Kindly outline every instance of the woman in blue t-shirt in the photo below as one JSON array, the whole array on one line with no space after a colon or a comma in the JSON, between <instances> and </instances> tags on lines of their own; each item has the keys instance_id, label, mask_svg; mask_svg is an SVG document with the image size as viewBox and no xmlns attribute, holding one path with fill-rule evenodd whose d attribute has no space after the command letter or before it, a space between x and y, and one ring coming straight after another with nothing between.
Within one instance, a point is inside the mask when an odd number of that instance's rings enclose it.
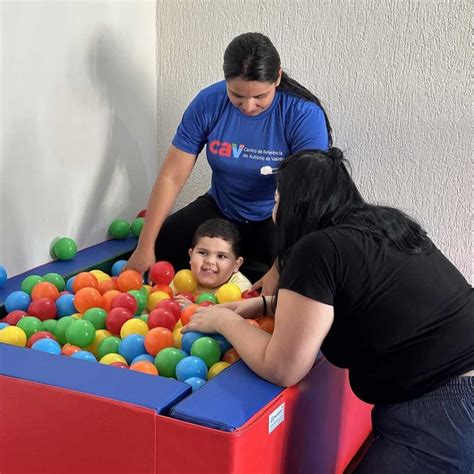
<instances>
[{"instance_id":1,"label":"woman in blue t-shirt","mask_svg":"<svg viewBox=\"0 0 474 474\"><path fill-rule=\"evenodd\" d=\"M397 209L367 203L361 196L346 167L341 150L332 149L327 152L306 150L292 155L283 161L279 170L274 215L278 236L277 262L280 273L276 303L264 296L207 308L197 313L183 330L222 334L236 350L246 364L260 376L278 385L289 386L297 383L306 376L313 366L320 349L329 361L339 367L348 368L351 387L359 398L374 405L372 419L375 438L357 472L390 474L407 473L474 473L474 339L474 291L464 277L433 243L420 225ZM255 318L264 315L274 317L274 330L272 335L246 323L245 318Z\"/></svg>"},{"instance_id":2,"label":"woman in blue t-shirt","mask_svg":"<svg viewBox=\"0 0 474 474\"><path fill-rule=\"evenodd\" d=\"M144 272L157 260L169 260L177 270L188 267L188 252L194 232L202 222L211 218L226 218L236 223L242 236L244 264L241 271L255 281L271 268L263 282L263 290L268 293L276 282L273 264L275 255L275 231L271 216L274 201L275 173L284 157L303 149L327 149L332 141L329 120L317 97L282 71L279 54L269 39L260 33L247 33L234 38L225 50L223 67L225 80L207 87L196 96L186 110L154 185L148 204L146 217L137 248L129 259L128 268ZM168 217L178 195L191 173L197 157L204 147L212 172L212 181L209 191L184 208Z\"/></svg>"}]
</instances>

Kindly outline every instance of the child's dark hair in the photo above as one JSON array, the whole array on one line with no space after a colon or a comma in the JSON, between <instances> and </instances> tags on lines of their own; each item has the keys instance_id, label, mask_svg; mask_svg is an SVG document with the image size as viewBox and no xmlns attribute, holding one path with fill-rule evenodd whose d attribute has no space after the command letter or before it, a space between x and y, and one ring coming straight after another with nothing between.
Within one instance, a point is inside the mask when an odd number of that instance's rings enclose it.
<instances>
[{"instance_id":1,"label":"child's dark hair","mask_svg":"<svg viewBox=\"0 0 474 474\"><path fill-rule=\"evenodd\" d=\"M219 218L213 218L206 221L199 225L193 236L192 247L193 249L199 240L204 237L215 238L220 238L229 243L236 258L240 256L241 248L241 238L240 233L236 225L227 220Z\"/></svg>"}]
</instances>

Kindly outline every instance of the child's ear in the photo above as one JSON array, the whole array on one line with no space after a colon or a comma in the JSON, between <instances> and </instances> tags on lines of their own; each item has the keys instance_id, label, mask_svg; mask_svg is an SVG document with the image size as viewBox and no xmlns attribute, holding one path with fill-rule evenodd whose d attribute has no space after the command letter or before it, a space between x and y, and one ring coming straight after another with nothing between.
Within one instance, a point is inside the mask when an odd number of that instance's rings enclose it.
<instances>
[{"instance_id":1,"label":"child's ear","mask_svg":"<svg viewBox=\"0 0 474 474\"><path fill-rule=\"evenodd\" d=\"M192 256L192 252L193 250L191 247L188 251L189 258L190 257Z\"/></svg>"},{"instance_id":2,"label":"child's ear","mask_svg":"<svg viewBox=\"0 0 474 474\"><path fill-rule=\"evenodd\" d=\"M238 257L236 260L234 268L234 273L236 273L239 269L243 263L244 260L243 257Z\"/></svg>"}]
</instances>

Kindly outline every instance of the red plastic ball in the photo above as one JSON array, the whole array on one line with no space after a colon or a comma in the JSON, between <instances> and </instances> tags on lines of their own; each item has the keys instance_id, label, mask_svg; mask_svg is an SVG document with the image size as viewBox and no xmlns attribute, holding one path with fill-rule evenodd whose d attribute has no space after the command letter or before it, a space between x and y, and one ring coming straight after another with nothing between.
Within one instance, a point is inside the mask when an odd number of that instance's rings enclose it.
<instances>
[{"instance_id":1,"label":"red plastic ball","mask_svg":"<svg viewBox=\"0 0 474 474\"><path fill-rule=\"evenodd\" d=\"M159 309L161 308L171 312L174 316L175 318L175 322L176 322L180 319L181 313L181 309L178 303L175 301L171 299L161 300L156 306L155 309Z\"/></svg>"},{"instance_id":2,"label":"red plastic ball","mask_svg":"<svg viewBox=\"0 0 474 474\"><path fill-rule=\"evenodd\" d=\"M201 301L203 302L199 303L200 306L205 307L211 306L215 304L215 303L211 302L213 301L209 301L205 300L207 301Z\"/></svg>"},{"instance_id":3,"label":"red plastic ball","mask_svg":"<svg viewBox=\"0 0 474 474\"><path fill-rule=\"evenodd\" d=\"M137 215L136 217L143 217L143 219L146 215L147 210L146 209L142 209Z\"/></svg>"},{"instance_id":4,"label":"red plastic ball","mask_svg":"<svg viewBox=\"0 0 474 474\"><path fill-rule=\"evenodd\" d=\"M111 302L110 308L112 309L120 307L128 309L132 314L136 313L138 308L138 304L135 298L131 294L127 293L121 293L114 297Z\"/></svg>"},{"instance_id":5,"label":"red plastic ball","mask_svg":"<svg viewBox=\"0 0 474 474\"><path fill-rule=\"evenodd\" d=\"M108 331L115 335L119 335L122 327L125 322L133 317L133 315L130 311L125 308L118 307L110 310L106 318L106 327Z\"/></svg>"},{"instance_id":6,"label":"red plastic ball","mask_svg":"<svg viewBox=\"0 0 474 474\"><path fill-rule=\"evenodd\" d=\"M176 294L178 295L176 296L180 295L184 297L193 303L195 302L195 298L193 294L189 292L181 292Z\"/></svg>"},{"instance_id":7,"label":"red plastic ball","mask_svg":"<svg viewBox=\"0 0 474 474\"><path fill-rule=\"evenodd\" d=\"M31 335L27 342L27 347L30 348L34 343L40 339L46 338L49 339L57 340L55 336L51 333L47 331L39 331Z\"/></svg>"},{"instance_id":8,"label":"red plastic ball","mask_svg":"<svg viewBox=\"0 0 474 474\"><path fill-rule=\"evenodd\" d=\"M54 319L57 314L57 308L54 300L46 298L39 298L32 301L28 308L28 314L36 317L41 320Z\"/></svg>"},{"instance_id":9,"label":"red plastic ball","mask_svg":"<svg viewBox=\"0 0 474 474\"><path fill-rule=\"evenodd\" d=\"M155 309L150 313L148 318L147 323L150 329L157 327L163 327L169 329L171 332L176 324L176 320L174 314L170 311L162 308L160 309Z\"/></svg>"},{"instance_id":10,"label":"red plastic ball","mask_svg":"<svg viewBox=\"0 0 474 474\"><path fill-rule=\"evenodd\" d=\"M174 268L170 262L164 261L159 261L152 265L149 271L149 279L158 285L169 285L173 279L175 273Z\"/></svg>"},{"instance_id":11,"label":"red plastic ball","mask_svg":"<svg viewBox=\"0 0 474 474\"><path fill-rule=\"evenodd\" d=\"M248 299L260 296L260 292L256 290L248 290L243 292L242 293L241 295L242 299Z\"/></svg>"},{"instance_id":12,"label":"red plastic ball","mask_svg":"<svg viewBox=\"0 0 474 474\"><path fill-rule=\"evenodd\" d=\"M15 326L21 318L28 315L28 313L22 310L16 310L9 312L2 321L12 326Z\"/></svg>"}]
</instances>

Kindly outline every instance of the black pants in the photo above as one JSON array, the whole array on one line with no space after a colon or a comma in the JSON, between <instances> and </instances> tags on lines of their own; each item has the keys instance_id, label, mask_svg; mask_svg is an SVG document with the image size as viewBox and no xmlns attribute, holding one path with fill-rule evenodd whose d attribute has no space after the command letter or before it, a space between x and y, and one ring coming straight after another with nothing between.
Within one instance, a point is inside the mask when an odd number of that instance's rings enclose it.
<instances>
[{"instance_id":1,"label":"black pants","mask_svg":"<svg viewBox=\"0 0 474 474\"><path fill-rule=\"evenodd\" d=\"M185 268L189 268L189 261L188 250L191 246L194 233L199 225L210 218L226 218L218 208L213 198L207 194L199 197L187 206L171 215L164 222L156 241L155 248L156 259L169 261L175 267L176 271ZM271 266L275 258L276 247L275 242L275 226L271 218L262 221L241 223L234 222L240 231L242 242L242 254L244 262L241 268L242 273L253 282L262 277Z\"/></svg>"}]
</instances>

